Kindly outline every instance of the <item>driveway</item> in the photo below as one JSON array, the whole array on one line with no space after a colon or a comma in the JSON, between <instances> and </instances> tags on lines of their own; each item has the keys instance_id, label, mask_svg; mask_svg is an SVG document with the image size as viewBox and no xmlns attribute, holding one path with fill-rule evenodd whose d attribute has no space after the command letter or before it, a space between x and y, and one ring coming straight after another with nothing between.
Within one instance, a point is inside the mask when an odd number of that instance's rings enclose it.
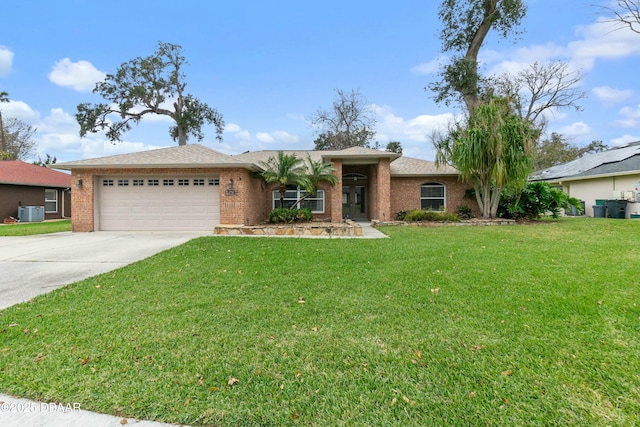
<instances>
[{"instance_id":1,"label":"driveway","mask_svg":"<svg viewBox=\"0 0 640 427\"><path fill-rule=\"evenodd\" d=\"M30 236L0 237L0 309L28 300L36 296L73 282L119 268L181 244L199 236L212 236L211 232L102 232L78 233L67 232Z\"/></svg>"}]
</instances>

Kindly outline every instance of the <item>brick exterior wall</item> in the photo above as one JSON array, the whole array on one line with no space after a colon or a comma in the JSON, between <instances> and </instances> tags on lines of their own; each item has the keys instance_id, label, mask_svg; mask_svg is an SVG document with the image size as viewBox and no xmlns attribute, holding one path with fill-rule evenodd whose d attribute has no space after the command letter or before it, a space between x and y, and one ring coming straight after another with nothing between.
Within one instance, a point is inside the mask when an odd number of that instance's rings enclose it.
<instances>
[{"instance_id":1,"label":"brick exterior wall","mask_svg":"<svg viewBox=\"0 0 640 427\"><path fill-rule=\"evenodd\" d=\"M95 231L96 227L95 207L97 192L95 187L98 176L111 175L201 175L205 176L220 175L222 171L206 168L144 168L140 169L120 168L104 168L94 169L74 169L72 172L72 181L73 195L71 203L72 217L72 231L83 232ZM228 180L223 183L221 175L220 178L220 185L221 191ZM82 180L82 188L77 187L78 180ZM221 219L223 214L222 209L222 195L221 198ZM238 169L244 173L249 173L243 169Z\"/></svg>"},{"instance_id":2,"label":"brick exterior wall","mask_svg":"<svg viewBox=\"0 0 640 427\"><path fill-rule=\"evenodd\" d=\"M234 224L254 225L261 222L267 217L268 213L266 209L265 199L269 199L268 194L268 190L265 183L261 178L255 177L250 171L243 169L224 169L219 170L220 176L220 224ZM229 187L230 180L233 180L233 188ZM216 173L216 170L209 173Z\"/></svg>"},{"instance_id":3,"label":"brick exterior wall","mask_svg":"<svg viewBox=\"0 0 640 427\"><path fill-rule=\"evenodd\" d=\"M395 219L396 214L400 211L420 208L420 191L421 185L430 182L434 182L445 185L446 205L447 212L454 212L458 206L464 205L468 206L472 209L475 216L479 216L480 211L475 199L463 198L467 189L472 188L470 184L462 182L455 176L432 176L430 177L409 177L405 178L395 177L391 178L391 190L390 194L391 206L391 220Z\"/></svg>"},{"instance_id":4,"label":"brick exterior wall","mask_svg":"<svg viewBox=\"0 0 640 427\"><path fill-rule=\"evenodd\" d=\"M390 159L385 158L380 160L376 168L377 174L377 183L372 192L376 194L376 207L375 211L371 217L372 221L374 219L384 221L392 219L391 216L391 205L390 200L391 192Z\"/></svg>"},{"instance_id":5,"label":"brick exterior wall","mask_svg":"<svg viewBox=\"0 0 640 427\"><path fill-rule=\"evenodd\" d=\"M342 185L343 165L341 159L333 159L332 162L335 170L334 174L339 178L339 182L333 187L331 189L325 197L325 200L330 199L330 211L329 209L331 222L335 222L338 223L342 221Z\"/></svg>"},{"instance_id":6,"label":"brick exterior wall","mask_svg":"<svg viewBox=\"0 0 640 427\"><path fill-rule=\"evenodd\" d=\"M95 187L98 176L111 175L189 175L220 176L220 223L232 225L255 225L264 222L272 208L272 192L277 186L273 184L266 184L263 179L254 175L251 171L239 168L219 169L197 168L150 168L140 169L113 168L109 169L77 169L72 172L73 197L71 198L72 230L80 232L94 231L96 226L95 207L97 192ZM341 177L349 173L359 173L368 176L368 214L370 219L393 220L398 211L420 208L420 186L427 182L437 182L445 185L446 191L447 210L453 212L459 205L468 205L478 216L479 210L475 200L465 199L464 194L469 185L459 181L457 177L448 176L399 178L390 176L390 164L388 159L381 159L378 164L366 165L343 165L341 159L333 159L336 176ZM320 185L325 192L325 214L314 214L315 219L325 219L334 222L342 222L342 178L339 183L332 187L325 183ZM78 180L82 180L82 188L76 186ZM233 186L229 187L230 180L233 180Z\"/></svg>"}]
</instances>

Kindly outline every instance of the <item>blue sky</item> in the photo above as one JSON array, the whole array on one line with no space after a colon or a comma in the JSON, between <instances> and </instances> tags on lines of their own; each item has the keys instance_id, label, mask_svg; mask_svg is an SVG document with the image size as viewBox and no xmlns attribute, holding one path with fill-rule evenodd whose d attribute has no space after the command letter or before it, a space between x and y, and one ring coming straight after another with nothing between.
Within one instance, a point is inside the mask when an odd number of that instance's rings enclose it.
<instances>
[{"instance_id":1,"label":"blue sky","mask_svg":"<svg viewBox=\"0 0 640 427\"><path fill-rule=\"evenodd\" d=\"M312 149L315 135L305 119L319 108L329 108L335 96L335 89L358 89L369 101L377 119L377 140L384 146L390 140L401 141L406 156L434 160L434 152L428 137L434 129L444 128L460 110L435 105L425 87L434 80L440 55L438 1L326 0L319 2L245 0L230 2L184 0L180 2L61 0L53 2L25 0L3 3L0 31L0 89L9 92L11 103L0 105L4 117L15 116L37 127L38 154L49 153L61 162L176 145L168 135L169 122L163 118L147 119L115 145L96 133L80 139L74 116L78 103L101 101L91 91L96 83L129 59L154 53L158 41L180 44L190 64L185 69L188 84L187 91L220 111L226 123L223 143L216 142L214 128L205 128L204 145L229 154L266 149ZM601 20L601 10L592 5L605 5L608 0L530 0L528 13L523 22L524 34L517 40L507 41L489 37L480 53L486 72L516 71L533 62L567 61L584 75L580 86L589 96L581 102L584 111L559 111L550 116L549 132L559 132L581 147L596 139L613 146L640 139L640 35L628 30L615 30Z\"/></svg>"}]
</instances>

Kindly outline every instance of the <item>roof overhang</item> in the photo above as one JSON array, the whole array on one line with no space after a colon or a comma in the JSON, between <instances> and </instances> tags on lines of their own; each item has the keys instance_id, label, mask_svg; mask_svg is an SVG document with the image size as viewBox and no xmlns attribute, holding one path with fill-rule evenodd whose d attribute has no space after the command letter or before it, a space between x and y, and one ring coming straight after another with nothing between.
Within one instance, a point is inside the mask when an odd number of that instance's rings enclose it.
<instances>
[{"instance_id":1,"label":"roof overhang","mask_svg":"<svg viewBox=\"0 0 640 427\"><path fill-rule=\"evenodd\" d=\"M640 175L640 170L636 170L634 171L628 171L612 173L592 175L580 176L559 177L550 179L539 179L534 181L540 182L541 181L552 183L572 182L577 181L606 178L613 177L635 175Z\"/></svg>"},{"instance_id":2,"label":"roof overhang","mask_svg":"<svg viewBox=\"0 0 640 427\"><path fill-rule=\"evenodd\" d=\"M99 163L93 164L89 163L75 164L59 164L51 165L52 168L72 171L74 170L97 169L191 169L195 168L216 169L247 169L254 172L262 170L258 166L252 163L243 163L239 162L237 163L168 163L152 164L148 163L144 164L109 164Z\"/></svg>"}]
</instances>

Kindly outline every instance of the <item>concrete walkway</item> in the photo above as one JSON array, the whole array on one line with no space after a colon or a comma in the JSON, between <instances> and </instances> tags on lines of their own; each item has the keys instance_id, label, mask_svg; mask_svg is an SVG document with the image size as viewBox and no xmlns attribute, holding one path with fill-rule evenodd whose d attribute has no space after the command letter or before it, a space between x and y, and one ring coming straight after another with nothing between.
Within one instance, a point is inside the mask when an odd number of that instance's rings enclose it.
<instances>
[{"instance_id":1,"label":"concrete walkway","mask_svg":"<svg viewBox=\"0 0 640 427\"><path fill-rule=\"evenodd\" d=\"M178 245L199 236L208 235L212 233L150 232L114 232L70 233L14 237L0 237L0 270L2 274L0 289L0 309L31 299L35 296L76 281L115 269ZM72 402L61 404L38 402L0 394L0 427L118 427L125 425L140 427L176 427L171 424L117 417L83 410ZM358 222L362 229L362 236L346 237L323 237L346 239L376 239L389 237L376 229L368 222Z\"/></svg>"}]
</instances>

